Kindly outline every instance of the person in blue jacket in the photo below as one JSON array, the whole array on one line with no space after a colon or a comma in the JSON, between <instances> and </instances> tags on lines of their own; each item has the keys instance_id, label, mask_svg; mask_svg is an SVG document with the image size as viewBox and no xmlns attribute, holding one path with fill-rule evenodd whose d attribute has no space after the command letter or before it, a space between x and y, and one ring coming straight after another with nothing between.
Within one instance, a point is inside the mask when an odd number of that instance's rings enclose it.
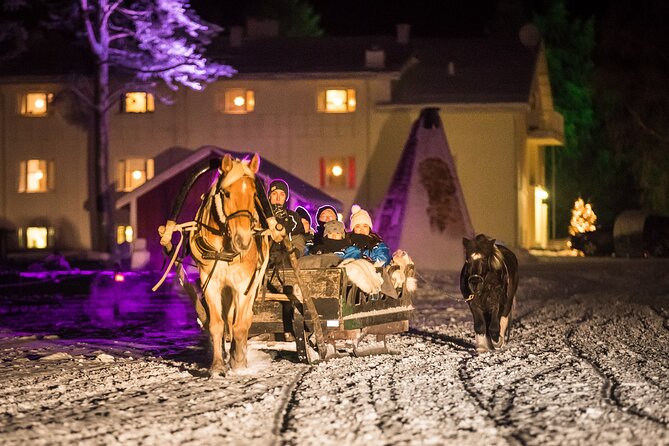
<instances>
[{"instance_id":1,"label":"person in blue jacket","mask_svg":"<svg viewBox=\"0 0 669 446\"><path fill-rule=\"evenodd\" d=\"M367 211L357 205L353 205L351 209L350 224L349 228L351 232L349 235L350 241L357 251L354 258L365 258L375 263L379 263L383 266L388 265L392 258L389 248L378 234L372 232L373 226L371 219Z\"/></svg>"}]
</instances>

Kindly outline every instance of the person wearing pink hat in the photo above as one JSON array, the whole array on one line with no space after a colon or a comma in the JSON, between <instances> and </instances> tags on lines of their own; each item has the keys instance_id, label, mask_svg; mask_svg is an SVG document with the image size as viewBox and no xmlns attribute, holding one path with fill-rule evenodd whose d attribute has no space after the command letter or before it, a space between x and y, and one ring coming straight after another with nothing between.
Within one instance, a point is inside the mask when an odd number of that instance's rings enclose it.
<instances>
[{"instance_id":1,"label":"person wearing pink hat","mask_svg":"<svg viewBox=\"0 0 669 446\"><path fill-rule=\"evenodd\" d=\"M357 258L365 258L375 263L379 263L384 266L388 265L392 258L389 248L378 234L373 232L373 224L368 212L357 205L353 205L351 209L350 222L349 229L351 232L349 236L353 245L359 252Z\"/></svg>"}]
</instances>

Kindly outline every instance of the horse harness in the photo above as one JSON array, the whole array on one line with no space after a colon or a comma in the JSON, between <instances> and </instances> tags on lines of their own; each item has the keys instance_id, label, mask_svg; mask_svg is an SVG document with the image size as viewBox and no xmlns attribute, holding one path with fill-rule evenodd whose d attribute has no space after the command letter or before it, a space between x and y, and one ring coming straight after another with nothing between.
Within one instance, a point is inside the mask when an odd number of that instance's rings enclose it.
<instances>
[{"instance_id":1,"label":"horse harness","mask_svg":"<svg viewBox=\"0 0 669 446\"><path fill-rule=\"evenodd\" d=\"M199 209L195 219L197 230L191 236L200 257L204 260L213 260L214 264L205 282L202 286L203 293L212 276L218 261L233 263L240 253L232 248L230 230L228 223L232 219L244 217L249 218L254 233L253 238L260 257L259 265L263 265L262 236L262 228L256 226L258 220L252 212L246 209L238 210L230 214L225 214L224 200L230 197L230 192L223 187L223 179L228 176L219 176L215 188L215 193L207 195ZM225 242L219 251L205 240L201 232L202 228L220 237L224 237ZM217 222L220 227L216 228L203 222L203 212L208 207L211 215ZM244 293L248 292L260 267L257 267L254 272ZM244 174L239 177L245 176L251 178L251 176ZM213 200L213 204L207 202Z\"/></svg>"}]
</instances>

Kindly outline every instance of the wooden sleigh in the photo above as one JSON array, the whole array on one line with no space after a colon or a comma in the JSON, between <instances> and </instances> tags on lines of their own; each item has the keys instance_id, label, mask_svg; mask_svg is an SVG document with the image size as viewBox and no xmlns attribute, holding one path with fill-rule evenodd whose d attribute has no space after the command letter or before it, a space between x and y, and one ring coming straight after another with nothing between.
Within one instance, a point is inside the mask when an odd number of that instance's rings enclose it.
<instances>
[{"instance_id":1,"label":"wooden sleigh","mask_svg":"<svg viewBox=\"0 0 669 446\"><path fill-rule=\"evenodd\" d=\"M401 288L396 290L398 297L392 297L382 293L370 295L360 290L356 285L349 282L344 268L331 267L300 269L302 282L308 288L318 314L318 318L327 346L326 359L340 355L343 350L350 350L356 356L372 353L387 353L386 335L407 332L413 309L412 302L413 293L407 285L409 281L405 280ZM319 358L318 348L314 339L313 315L302 302L294 270L284 269L277 274L267 273L267 283L256 298L253 308L254 317L250 332L251 336L266 334L278 336L289 334L295 341L299 360L309 364ZM374 335L379 345L370 349L361 349L361 341L368 335ZM405 273L407 278L415 276L413 265L407 265ZM390 266L391 271L399 265Z\"/></svg>"}]
</instances>

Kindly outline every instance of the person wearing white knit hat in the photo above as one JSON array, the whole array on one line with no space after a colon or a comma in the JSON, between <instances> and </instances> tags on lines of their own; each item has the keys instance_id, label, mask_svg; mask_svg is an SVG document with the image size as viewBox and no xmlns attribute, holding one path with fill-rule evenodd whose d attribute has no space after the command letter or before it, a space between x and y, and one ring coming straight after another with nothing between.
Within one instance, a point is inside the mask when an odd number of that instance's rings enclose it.
<instances>
[{"instance_id":1,"label":"person wearing white knit hat","mask_svg":"<svg viewBox=\"0 0 669 446\"><path fill-rule=\"evenodd\" d=\"M357 205L353 205L351 211L349 228L351 232L350 237L352 243L359 251L358 258L365 258L373 262L386 266L392 259L389 248L378 234L372 232L373 228L373 224L369 213Z\"/></svg>"},{"instance_id":2,"label":"person wearing white knit hat","mask_svg":"<svg viewBox=\"0 0 669 446\"><path fill-rule=\"evenodd\" d=\"M349 228L350 231L359 234L364 234L369 235L373 228L373 224L369 213L357 205L353 205L351 209L350 223ZM367 226L365 229L365 225Z\"/></svg>"}]
</instances>

